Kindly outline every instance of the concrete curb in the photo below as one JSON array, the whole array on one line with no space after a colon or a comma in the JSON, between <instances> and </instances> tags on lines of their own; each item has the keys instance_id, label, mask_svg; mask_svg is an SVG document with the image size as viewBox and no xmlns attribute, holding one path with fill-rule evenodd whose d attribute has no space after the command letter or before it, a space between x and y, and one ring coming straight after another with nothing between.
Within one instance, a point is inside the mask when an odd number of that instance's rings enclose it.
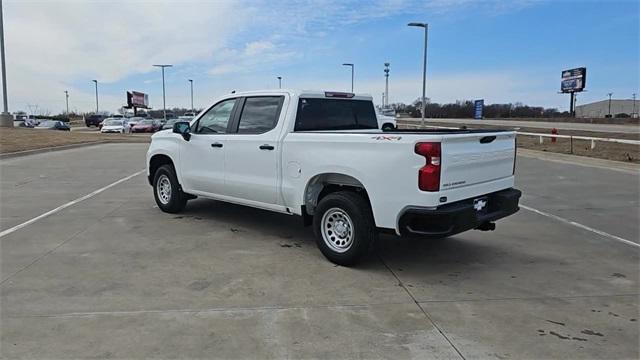
<instances>
[{"instance_id":1,"label":"concrete curb","mask_svg":"<svg viewBox=\"0 0 640 360\"><path fill-rule=\"evenodd\" d=\"M111 142L110 140L99 140L97 141L88 142L82 143L70 144L66 145L42 148L15 152L7 153L0 154L0 159L4 159L17 157L24 156L41 153L63 150L96 145L105 144Z\"/></svg>"}]
</instances>

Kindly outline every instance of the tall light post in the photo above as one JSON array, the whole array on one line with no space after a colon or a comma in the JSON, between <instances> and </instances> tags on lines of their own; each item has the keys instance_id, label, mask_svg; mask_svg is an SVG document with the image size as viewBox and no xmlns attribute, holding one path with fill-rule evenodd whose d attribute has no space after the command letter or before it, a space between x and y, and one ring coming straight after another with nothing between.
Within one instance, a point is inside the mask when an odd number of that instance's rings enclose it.
<instances>
[{"instance_id":1,"label":"tall light post","mask_svg":"<svg viewBox=\"0 0 640 360\"><path fill-rule=\"evenodd\" d=\"M68 116L69 112L69 104L68 99L69 101L69 95L67 90L65 90L64 93L65 93L66 103L66 113Z\"/></svg>"},{"instance_id":2,"label":"tall light post","mask_svg":"<svg viewBox=\"0 0 640 360\"><path fill-rule=\"evenodd\" d=\"M609 93L607 94L609 98L608 105L608 117L611 117L611 102L612 94L614 93Z\"/></svg>"},{"instance_id":3,"label":"tall light post","mask_svg":"<svg viewBox=\"0 0 640 360\"><path fill-rule=\"evenodd\" d=\"M193 81L192 79L188 79L188 80L190 84L191 103L191 111L192 113L196 112L194 110L193 93Z\"/></svg>"},{"instance_id":4,"label":"tall light post","mask_svg":"<svg viewBox=\"0 0 640 360\"><path fill-rule=\"evenodd\" d=\"M279 82L279 89L283 88L282 87L282 78L283 77L279 76L277 78Z\"/></svg>"},{"instance_id":5,"label":"tall light post","mask_svg":"<svg viewBox=\"0 0 640 360\"><path fill-rule=\"evenodd\" d=\"M423 70L423 76L422 97L421 126L424 126L425 113L426 109L426 77L427 55L428 29L428 23L421 23L413 22L408 24L408 26L419 27L424 28L424 47Z\"/></svg>"},{"instance_id":6,"label":"tall light post","mask_svg":"<svg viewBox=\"0 0 640 360\"><path fill-rule=\"evenodd\" d=\"M162 81L163 101L163 117L165 121L167 120L166 115L166 105L165 86L165 77L164 75L166 66L167 67L172 67L172 65L168 64L158 64L152 66L156 67L160 67L162 71Z\"/></svg>"},{"instance_id":7,"label":"tall light post","mask_svg":"<svg viewBox=\"0 0 640 360\"><path fill-rule=\"evenodd\" d=\"M98 81L94 79L95 80L91 80L95 83L95 87L96 105L96 116L99 112L99 108L98 95Z\"/></svg>"},{"instance_id":8,"label":"tall light post","mask_svg":"<svg viewBox=\"0 0 640 360\"><path fill-rule=\"evenodd\" d=\"M386 62L387 63L384 63L385 68L384 71L386 80L385 81L385 102L383 103L383 107L388 107L389 99L389 90L388 86L389 78L389 69L390 63Z\"/></svg>"},{"instance_id":9,"label":"tall light post","mask_svg":"<svg viewBox=\"0 0 640 360\"><path fill-rule=\"evenodd\" d=\"M2 0L0 0L0 54L1 68L3 88L3 111L0 115L0 126L5 127L13 127L13 118L8 111L7 85L6 76L5 46L4 37L3 21L2 8Z\"/></svg>"},{"instance_id":10,"label":"tall light post","mask_svg":"<svg viewBox=\"0 0 640 360\"><path fill-rule=\"evenodd\" d=\"M351 93L355 92L354 91L354 64L352 63L344 63L341 65L351 67Z\"/></svg>"},{"instance_id":11,"label":"tall light post","mask_svg":"<svg viewBox=\"0 0 640 360\"><path fill-rule=\"evenodd\" d=\"M638 94L634 93L632 94L633 100L633 106L632 117L636 117L636 95Z\"/></svg>"}]
</instances>

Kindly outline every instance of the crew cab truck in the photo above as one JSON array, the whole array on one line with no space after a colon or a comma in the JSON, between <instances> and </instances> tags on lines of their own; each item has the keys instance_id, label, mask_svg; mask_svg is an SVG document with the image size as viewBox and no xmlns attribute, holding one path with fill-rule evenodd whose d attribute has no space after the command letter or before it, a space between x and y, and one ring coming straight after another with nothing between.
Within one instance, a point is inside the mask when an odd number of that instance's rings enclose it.
<instances>
[{"instance_id":1,"label":"crew cab truck","mask_svg":"<svg viewBox=\"0 0 640 360\"><path fill-rule=\"evenodd\" d=\"M301 217L304 224L312 226L319 249L330 261L342 265L353 265L366 253L381 231L389 231L401 236L443 238L471 229L494 230L494 221L517 212L521 192L513 188L516 150L514 132L458 129L450 130L404 130L380 131L371 96L333 92L274 90L230 94L219 99L189 122L176 122L172 129L154 133L147 155L147 173L157 205L162 211L173 213L182 211L189 199L201 197L230 202Z\"/></svg>"}]
</instances>

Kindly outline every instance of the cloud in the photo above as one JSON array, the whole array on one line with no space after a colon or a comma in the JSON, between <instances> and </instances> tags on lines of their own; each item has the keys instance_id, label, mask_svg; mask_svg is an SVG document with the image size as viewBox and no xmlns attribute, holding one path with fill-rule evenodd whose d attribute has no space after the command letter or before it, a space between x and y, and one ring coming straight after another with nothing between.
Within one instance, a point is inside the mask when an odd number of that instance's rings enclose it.
<instances>
[{"instance_id":1,"label":"cloud","mask_svg":"<svg viewBox=\"0 0 640 360\"><path fill-rule=\"evenodd\" d=\"M89 85L86 89L75 89L72 84L97 78L102 83L113 83L132 75L153 71L152 64L161 63L183 64L194 60L203 61L210 58L215 51L225 46L236 26L243 26L245 19L235 2L184 2L179 5L166 1L99 1L5 1L5 30L8 76L11 100L20 107L29 102L37 102L49 106L60 103L58 94L66 89L74 90L76 101L86 102L92 95Z\"/></svg>"},{"instance_id":2,"label":"cloud","mask_svg":"<svg viewBox=\"0 0 640 360\"><path fill-rule=\"evenodd\" d=\"M294 59L299 54L295 51L286 49L284 46L275 44L268 40L261 40L250 42L245 44L243 49L239 50L235 49L223 49L219 54L214 57L217 62L208 72L211 75L224 75L236 73L248 73L258 71L266 71L275 65Z\"/></svg>"},{"instance_id":3,"label":"cloud","mask_svg":"<svg viewBox=\"0 0 640 360\"><path fill-rule=\"evenodd\" d=\"M158 106L159 74L150 80L144 76L155 70L151 65L155 63L168 63L176 65L167 75L168 105L184 98L169 96L170 92L183 94L184 79L172 89L171 78L190 78L196 74L216 76L215 83L218 89L205 86L201 79L197 86L212 92L227 88L235 88L245 83L257 87L254 79L264 74L263 83L271 85L274 71L295 66L305 69L309 82L314 79L314 60L323 45L331 40L332 29L399 15L440 14L457 9L479 8L503 10L504 3L497 0L476 1L468 0L377 0L357 2L338 0L289 1L253 0L243 2L218 0L212 1L161 1L139 0L87 1L61 0L56 1L4 0L4 14L10 110L26 109L26 104L39 104L41 109L57 112L64 108L64 90L70 90L70 107L83 111L92 110L95 104L92 79L99 79L101 109L114 110L124 102L124 92L131 84L140 90L149 89L152 106ZM511 6L528 2L519 0L510 2ZM309 60L302 64L299 59Z\"/></svg>"}]
</instances>

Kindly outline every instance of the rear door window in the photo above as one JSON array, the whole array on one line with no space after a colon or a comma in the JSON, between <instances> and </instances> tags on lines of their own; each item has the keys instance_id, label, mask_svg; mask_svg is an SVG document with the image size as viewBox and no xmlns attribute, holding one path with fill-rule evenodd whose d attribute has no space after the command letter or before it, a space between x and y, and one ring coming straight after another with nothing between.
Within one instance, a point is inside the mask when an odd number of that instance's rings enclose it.
<instances>
[{"instance_id":1,"label":"rear door window","mask_svg":"<svg viewBox=\"0 0 640 360\"><path fill-rule=\"evenodd\" d=\"M271 97L250 97L246 98L240 117L237 132L241 134L259 134L264 133L272 129L276 126L280 111L283 98L282 96L273 96Z\"/></svg>"},{"instance_id":2,"label":"rear door window","mask_svg":"<svg viewBox=\"0 0 640 360\"><path fill-rule=\"evenodd\" d=\"M363 100L346 100L313 98L301 98L299 101L294 131L336 130L378 129L378 125L372 101Z\"/></svg>"}]
</instances>

